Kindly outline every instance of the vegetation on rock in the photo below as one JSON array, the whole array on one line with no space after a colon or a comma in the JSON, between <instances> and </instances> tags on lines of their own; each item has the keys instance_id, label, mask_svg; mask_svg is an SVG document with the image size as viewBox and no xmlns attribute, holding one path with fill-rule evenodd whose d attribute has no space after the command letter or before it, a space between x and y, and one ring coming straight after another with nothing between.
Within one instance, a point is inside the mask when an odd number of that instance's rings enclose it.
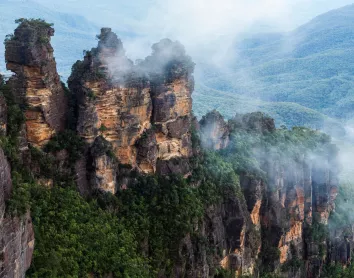
<instances>
[{"instance_id":1,"label":"vegetation on rock","mask_svg":"<svg viewBox=\"0 0 354 278\"><path fill-rule=\"evenodd\" d=\"M215 118L222 121L228 141L218 151L202 149L197 123L191 126L191 110L187 115L186 135L191 129L191 137L176 136L166 148L169 154L174 142L181 140L181 146L192 144L189 151L194 153L194 157L184 156L181 163L188 161L191 167L184 176L173 173L173 163L181 157L173 157L167 166L172 173L167 175L144 174L131 165L119 165L117 159L107 167L106 157L116 159L112 144L103 137L109 129L102 123L91 145L85 144L76 132L78 105L75 92L66 91L72 110L69 115L69 130L55 133L43 149L32 146L20 149L21 132L25 129L23 112L25 108L16 104L10 88L1 81L0 92L6 97L8 128L6 134L0 136L0 144L12 166L13 192L7 206L8 214L20 217L30 210L33 221L36 242L32 266L26 274L30 277L102 277L109 275L116 277L172 277L178 273L183 276L194 270L193 260L200 260L198 268L208 267L208 275L218 277L228 277L244 270L242 252L246 252L254 264L250 266L256 275L266 278L275 277L281 272L295 272L304 269L302 261L307 255L298 256L294 241L285 242L290 225L290 214L285 207L285 194L295 191L296 184L293 180L282 186L283 193L271 179L281 179L284 172L299 165L303 166L305 161L316 163L335 160L337 150L329 136L305 127L275 128L274 120L262 113L254 113L235 116L226 123L220 114L213 112L214 117L204 117L200 124L207 124ZM182 78L189 84L183 89L193 89L192 73L194 65L181 44L166 39L153 46L153 54L136 66L137 71L146 69L153 86L164 86ZM76 78L80 86L87 81L95 81L108 77L99 70L100 62L96 61L97 53L105 47L123 51L120 40L105 27L101 32L99 46L86 53L85 61L74 64L70 83ZM85 153L84 168L90 169L93 160L100 157L95 163L99 164L100 171L108 170L112 176L107 183L119 181L111 187L118 187L116 194L96 190L84 197L78 193L76 185L79 174L75 164ZM301 243L315 245L317 259L323 261L328 250L322 247L329 238L328 226L318 222L315 213L311 225L302 220L300 229ZM17 23L36 28L52 28L42 20L20 19ZM330 265L324 270L325 275L350 275L351 268L339 272L338 267ZM248 190L242 182L246 176L260 188L250 197ZM162 134L156 134L158 128L168 138L175 130L162 127L152 127L154 139ZM290 249L288 256L281 262L280 241L281 237ZM344 226L349 224L348 217L339 217L334 211L330 220ZM240 266L229 265L230 270L220 269L220 262L226 259L234 259ZM83 92L91 104L97 98L91 89ZM148 140L150 135L148 131L142 131L141 139ZM125 115L127 122L136 120L130 115ZM40 35L36 42L45 43ZM136 129L139 124L133 123L131 130ZM102 175L93 178L103 181ZM257 202L249 207L249 200ZM335 162L332 171L336 175ZM170 100L174 106L175 97ZM293 196L291 202L297 202Z\"/></svg>"}]
</instances>

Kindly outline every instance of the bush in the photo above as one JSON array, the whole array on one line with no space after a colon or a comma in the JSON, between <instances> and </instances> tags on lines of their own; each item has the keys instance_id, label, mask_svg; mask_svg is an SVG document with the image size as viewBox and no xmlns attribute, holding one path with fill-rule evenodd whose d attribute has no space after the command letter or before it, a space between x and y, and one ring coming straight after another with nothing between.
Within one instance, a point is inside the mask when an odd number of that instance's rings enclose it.
<instances>
[{"instance_id":1,"label":"bush","mask_svg":"<svg viewBox=\"0 0 354 278\"><path fill-rule=\"evenodd\" d=\"M28 19L22 18L18 18L20 19L16 19L15 22L17 24L21 24L25 23L30 25L31 26L38 28L49 28L54 26L54 24L52 23L47 23L45 20L38 18L37 19L33 18Z\"/></svg>"},{"instance_id":2,"label":"bush","mask_svg":"<svg viewBox=\"0 0 354 278\"><path fill-rule=\"evenodd\" d=\"M15 171L12 171L12 178L13 188L11 196L12 197L8 200L6 208L7 208L7 212L11 214L13 216L21 216L23 215L30 209L31 205L31 198L29 188L30 190L31 184L26 182L25 182L21 174Z\"/></svg>"},{"instance_id":3,"label":"bush","mask_svg":"<svg viewBox=\"0 0 354 278\"><path fill-rule=\"evenodd\" d=\"M60 132L55 135L51 139L47 144L44 149L45 151L54 153L63 150L67 150L69 154L69 161L72 163L76 162L81 156L82 155L84 151L85 145L81 137L76 134L75 131L71 130L65 130L64 132Z\"/></svg>"}]
</instances>

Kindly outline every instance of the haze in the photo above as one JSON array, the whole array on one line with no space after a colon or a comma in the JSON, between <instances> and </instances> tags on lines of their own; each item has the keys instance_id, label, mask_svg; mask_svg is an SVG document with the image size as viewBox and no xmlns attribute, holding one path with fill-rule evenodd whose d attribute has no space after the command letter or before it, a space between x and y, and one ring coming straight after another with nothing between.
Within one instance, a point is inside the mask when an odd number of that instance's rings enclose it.
<instances>
[{"instance_id":1,"label":"haze","mask_svg":"<svg viewBox=\"0 0 354 278\"><path fill-rule=\"evenodd\" d=\"M122 0L110 0L106 1L86 0L55 1L51 0L35 0L38 2L54 10L79 14L94 22L99 26L109 26L118 31L131 33L134 39L128 41L124 38L125 47L128 51L128 55L134 59L146 56L150 51L150 45L164 37L178 40L185 45L190 54L195 58L199 53L204 57L210 55L217 59L234 40L239 34L247 32L280 31L290 30L308 21L317 15L354 2L350 0L251 0L247 1L241 0L151 0L128 1Z\"/></svg>"}]
</instances>

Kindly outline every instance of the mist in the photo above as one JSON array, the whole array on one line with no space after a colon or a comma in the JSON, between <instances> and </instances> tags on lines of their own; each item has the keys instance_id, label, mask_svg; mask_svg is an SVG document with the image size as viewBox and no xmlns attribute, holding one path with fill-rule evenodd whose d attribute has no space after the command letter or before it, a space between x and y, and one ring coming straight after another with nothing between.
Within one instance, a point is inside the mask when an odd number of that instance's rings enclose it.
<instances>
[{"instance_id":1,"label":"mist","mask_svg":"<svg viewBox=\"0 0 354 278\"><path fill-rule=\"evenodd\" d=\"M341 182L346 184L350 184L354 187L354 169L353 165L354 155L354 125L349 121L345 126L346 131L346 135L343 137L333 137L334 143L339 147L339 159L341 166Z\"/></svg>"},{"instance_id":2,"label":"mist","mask_svg":"<svg viewBox=\"0 0 354 278\"><path fill-rule=\"evenodd\" d=\"M224 74L229 74L229 67L238 62L238 53L234 47L235 43L248 36L262 32L286 32L290 31L321 13L352 3L352 0L342 0L338 1L326 0L253 0L249 1L235 0L195 0L191 1L183 0L178 1L166 0L125 1L121 0L113 1L74 0L62 2L50 0L34 0L37 2L53 10L64 12L74 12L84 16L98 26L104 26L111 27L122 40L127 58L133 61L144 58L151 54L151 46L162 39L167 38L181 43L196 64L196 80L201 79L200 65L210 65ZM118 56L112 61L107 61L112 77L118 72L130 70L130 63ZM242 71L240 75L247 91L252 95L252 72ZM299 42L289 40L282 47L286 52ZM342 147L343 153L343 161L349 161L353 156L348 154L348 147ZM348 134L353 134L354 127L350 126L346 129ZM259 107L256 95L253 102L255 107ZM88 49L95 45L83 45L81 49ZM6 0L16 2L24 2L16 0ZM346 162L342 164L351 165Z\"/></svg>"},{"instance_id":3,"label":"mist","mask_svg":"<svg viewBox=\"0 0 354 278\"><path fill-rule=\"evenodd\" d=\"M228 50L233 46L234 41L246 33L273 32L289 31L302 24L319 14L352 2L348 0L333 1L329 0L253 0L249 1L235 0L182 0L178 1L166 0L151 0L127 2L123 0L113 1L73 0L64 2L35 0L39 3L61 12L70 12L74 11L84 16L99 26L112 28L123 40L128 57L133 60L145 58L150 52L150 46L164 38L180 41L186 48L188 54L192 56L194 61L212 62L222 68L230 60L230 56L233 52Z\"/></svg>"},{"instance_id":4,"label":"mist","mask_svg":"<svg viewBox=\"0 0 354 278\"><path fill-rule=\"evenodd\" d=\"M157 0L133 1L129 2L122 0L114 1L110 0L98 2L91 0L84 1L76 0L61 2L50 0L35 0L39 3L63 12L70 12L74 11L83 15L100 26L110 27L117 31L127 32L136 35L137 39L127 42L124 38L128 56L133 59L147 56L149 52L149 46L146 51L145 44L150 45L166 37L174 40L178 40L187 47L187 52L193 56L199 56L210 51L217 51L216 56L220 53L216 47L223 49L220 39L227 45L239 34L250 31L258 32L265 31L288 31L302 24L321 13L352 3L350 0L341 0L337 1L327 0L254 0L249 1L235 0L195 0L191 1L185 0L176 1L168 0ZM130 42L134 47L129 46Z\"/></svg>"}]
</instances>

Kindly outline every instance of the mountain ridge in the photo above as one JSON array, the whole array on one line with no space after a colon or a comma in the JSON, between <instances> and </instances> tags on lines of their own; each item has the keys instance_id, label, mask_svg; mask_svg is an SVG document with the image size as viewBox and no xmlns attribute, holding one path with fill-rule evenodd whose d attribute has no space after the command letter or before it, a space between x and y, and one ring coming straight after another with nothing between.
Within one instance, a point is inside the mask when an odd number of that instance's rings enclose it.
<instances>
[{"instance_id":1,"label":"mountain ridge","mask_svg":"<svg viewBox=\"0 0 354 278\"><path fill-rule=\"evenodd\" d=\"M354 85L354 72L352 67L354 54L354 32L351 27L354 20L354 4L320 15L309 22L288 33L259 34L237 43L233 51L237 54L237 58L231 62L232 66L221 72L210 66L203 66L201 76L197 81L212 89L249 97L250 104L255 99L262 101L280 103L285 101L289 105L295 103L335 120L344 121L351 119L354 115L354 93L352 89ZM229 110L237 110L236 106L231 104L225 100L223 105ZM301 124L295 121L285 123L290 126ZM203 97L199 98L196 92L196 102L203 102ZM309 121L308 126L316 126L316 123ZM269 113L268 109L262 109L263 112ZM210 109L213 104L207 104ZM222 95L218 100L222 102ZM204 96L209 92L203 92Z\"/></svg>"}]
</instances>

